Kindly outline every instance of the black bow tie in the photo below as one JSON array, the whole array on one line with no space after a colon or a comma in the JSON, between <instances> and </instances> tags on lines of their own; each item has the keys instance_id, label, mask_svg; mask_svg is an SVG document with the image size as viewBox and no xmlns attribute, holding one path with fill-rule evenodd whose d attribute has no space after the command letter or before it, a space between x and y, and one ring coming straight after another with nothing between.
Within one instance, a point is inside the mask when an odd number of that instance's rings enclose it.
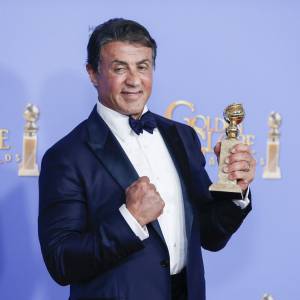
<instances>
[{"instance_id":1,"label":"black bow tie","mask_svg":"<svg viewBox=\"0 0 300 300\"><path fill-rule=\"evenodd\" d=\"M132 118L132 116L129 117L129 124L132 129L135 133L139 135L141 133L145 130L150 133L153 134L153 130L157 127L154 117L150 111L147 111L140 119L136 119Z\"/></svg>"}]
</instances>

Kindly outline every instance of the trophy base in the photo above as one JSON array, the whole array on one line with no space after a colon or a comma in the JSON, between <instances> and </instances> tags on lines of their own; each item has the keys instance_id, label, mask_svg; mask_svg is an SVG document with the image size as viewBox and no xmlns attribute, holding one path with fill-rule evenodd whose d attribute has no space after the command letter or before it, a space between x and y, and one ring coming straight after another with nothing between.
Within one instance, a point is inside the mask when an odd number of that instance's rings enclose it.
<instances>
[{"instance_id":1,"label":"trophy base","mask_svg":"<svg viewBox=\"0 0 300 300\"><path fill-rule=\"evenodd\" d=\"M39 176L39 171L37 167L33 169L26 169L20 168L18 172L18 176Z\"/></svg>"},{"instance_id":2,"label":"trophy base","mask_svg":"<svg viewBox=\"0 0 300 300\"><path fill-rule=\"evenodd\" d=\"M280 179L281 177L281 172L279 168L276 168L278 169L274 172L269 172L271 171L266 170L263 172L263 176L261 176L265 179Z\"/></svg>"},{"instance_id":3,"label":"trophy base","mask_svg":"<svg viewBox=\"0 0 300 300\"><path fill-rule=\"evenodd\" d=\"M230 199L239 200L243 199L243 194L241 189L238 185L234 184L222 183L218 182L220 183L215 183L210 186L209 189L210 192L214 198Z\"/></svg>"}]
</instances>

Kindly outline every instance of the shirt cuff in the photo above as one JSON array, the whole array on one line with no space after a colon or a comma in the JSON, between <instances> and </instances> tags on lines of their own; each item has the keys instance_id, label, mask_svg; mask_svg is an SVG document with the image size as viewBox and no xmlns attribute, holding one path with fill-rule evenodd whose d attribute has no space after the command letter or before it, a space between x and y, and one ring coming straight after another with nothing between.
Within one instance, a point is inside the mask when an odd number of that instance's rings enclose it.
<instances>
[{"instance_id":1,"label":"shirt cuff","mask_svg":"<svg viewBox=\"0 0 300 300\"><path fill-rule=\"evenodd\" d=\"M119 209L120 212L123 217L131 229L135 234L142 241L149 237L149 233L146 226L141 226L138 222L129 211L126 207L126 206L124 203Z\"/></svg>"},{"instance_id":2,"label":"shirt cuff","mask_svg":"<svg viewBox=\"0 0 300 300\"><path fill-rule=\"evenodd\" d=\"M241 200L233 200L234 203L242 209L244 209L249 205L250 201L249 197L248 199L249 193L249 189L250 191L249 185L246 192L246 193L243 199Z\"/></svg>"}]
</instances>

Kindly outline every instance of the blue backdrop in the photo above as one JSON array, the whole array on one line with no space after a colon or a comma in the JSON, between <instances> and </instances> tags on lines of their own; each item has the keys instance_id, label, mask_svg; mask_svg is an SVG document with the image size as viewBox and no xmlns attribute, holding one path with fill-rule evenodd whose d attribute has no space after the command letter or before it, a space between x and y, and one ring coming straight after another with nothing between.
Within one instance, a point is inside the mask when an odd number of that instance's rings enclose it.
<instances>
[{"instance_id":1,"label":"blue backdrop","mask_svg":"<svg viewBox=\"0 0 300 300\"><path fill-rule=\"evenodd\" d=\"M36 177L18 177L18 155L22 155L23 113L26 103L31 102L40 108L38 140L38 164L45 150L67 133L88 115L96 101L96 91L91 85L85 71L86 46L92 27L112 17L123 17L137 20L146 26L158 43L158 54L154 89L149 106L152 111L163 114L172 102L184 100L195 105L194 113L186 106L178 106L174 112L173 118L182 122L197 115L220 117L225 106L234 101L243 102L247 115L244 124L244 133L252 136L253 146L258 163L256 180L252 185L254 199L253 210L239 231L223 251L215 253L204 252L208 300L259 300L265 292L271 292L276 300L299 299L299 277L300 229L298 216L300 205L297 194L299 162L297 128L299 121L300 79L300 2L291 0L279 1L157 1L103 1L99 0L75 1L29 1L2 0L0 4L0 129L4 129L2 139L9 149L0 149L0 298L6 300L53 300L67 299L68 287L61 287L54 283L48 274L42 261L37 234L38 194ZM266 157L266 144L268 133L267 118L272 109L282 114L280 161L282 178L278 180L262 180L263 162ZM213 179L216 179L216 167L208 164L207 168ZM212 153L206 153L207 159L211 161ZM197 126L204 127L200 119ZM215 133L212 140L219 138Z\"/></svg>"}]
</instances>

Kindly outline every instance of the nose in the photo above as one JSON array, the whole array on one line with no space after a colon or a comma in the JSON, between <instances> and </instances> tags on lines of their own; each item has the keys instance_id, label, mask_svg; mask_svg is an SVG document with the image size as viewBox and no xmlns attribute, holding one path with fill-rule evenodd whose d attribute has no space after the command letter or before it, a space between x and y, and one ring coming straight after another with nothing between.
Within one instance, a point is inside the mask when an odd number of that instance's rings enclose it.
<instances>
[{"instance_id":1,"label":"nose","mask_svg":"<svg viewBox=\"0 0 300 300\"><path fill-rule=\"evenodd\" d=\"M134 71L129 71L131 72L128 72L125 83L126 83L126 85L133 87L137 87L141 84L141 80L139 75L138 72Z\"/></svg>"}]
</instances>

